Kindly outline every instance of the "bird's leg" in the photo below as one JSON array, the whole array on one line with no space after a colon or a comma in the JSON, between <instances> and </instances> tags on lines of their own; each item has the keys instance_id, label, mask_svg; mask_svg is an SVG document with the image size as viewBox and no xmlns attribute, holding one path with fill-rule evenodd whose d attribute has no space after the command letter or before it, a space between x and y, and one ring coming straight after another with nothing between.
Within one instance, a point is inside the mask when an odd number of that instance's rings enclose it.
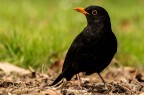
<instances>
[{"instance_id":1,"label":"bird's leg","mask_svg":"<svg viewBox=\"0 0 144 95\"><path fill-rule=\"evenodd\" d=\"M78 84L79 88L82 88L81 83L82 85L82 82L80 78L79 74L75 74L77 75L77 78L79 82Z\"/></svg>"},{"instance_id":2,"label":"bird's leg","mask_svg":"<svg viewBox=\"0 0 144 95\"><path fill-rule=\"evenodd\" d=\"M108 89L106 83L102 77L100 73L97 73L101 79L104 84L106 89Z\"/></svg>"}]
</instances>

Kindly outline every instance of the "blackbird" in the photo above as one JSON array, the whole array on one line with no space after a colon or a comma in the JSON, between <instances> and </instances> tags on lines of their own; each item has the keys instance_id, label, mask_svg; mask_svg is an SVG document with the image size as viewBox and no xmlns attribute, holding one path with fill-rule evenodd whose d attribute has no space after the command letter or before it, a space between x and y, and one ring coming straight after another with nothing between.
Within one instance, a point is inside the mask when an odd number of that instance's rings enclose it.
<instances>
[{"instance_id":1,"label":"blackbird","mask_svg":"<svg viewBox=\"0 0 144 95\"><path fill-rule=\"evenodd\" d=\"M74 8L74 10L75 10L82 13L86 16L87 21L87 25L79 35L75 38L70 47L66 55L65 60L63 66L62 72L61 73L51 85L52 86L57 84L64 78L68 81L70 81L73 76L81 72L85 72L86 75L91 75L89 74L97 73L102 80L105 85L105 82L100 73L103 70L109 65L112 59L117 51L117 40L113 32L112 33L110 18L107 11L103 8L99 6L96 6L92 5L88 7L84 9L85 8Z\"/></svg>"}]
</instances>

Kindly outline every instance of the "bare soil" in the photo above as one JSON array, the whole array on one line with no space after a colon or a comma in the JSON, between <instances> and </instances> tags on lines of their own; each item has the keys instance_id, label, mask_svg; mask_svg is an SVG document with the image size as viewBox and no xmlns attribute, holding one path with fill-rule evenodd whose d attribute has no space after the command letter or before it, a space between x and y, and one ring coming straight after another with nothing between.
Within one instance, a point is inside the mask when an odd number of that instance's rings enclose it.
<instances>
[{"instance_id":1,"label":"bare soil","mask_svg":"<svg viewBox=\"0 0 144 95\"><path fill-rule=\"evenodd\" d=\"M53 68L48 70L48 72L47 73L31 72L24 74L25 73L15 72L4 72L2 69L0 72L0 95L144 95L144 73L142 70L132 67L119 66L113 65L115 66L110 66L105 70L102 73L102 75L105 80L107 84L106 88L97 74L89 75L91 76L86 76L82 73L80 73L81 78L82 82L81 87L78 86L79 82L78 82L76 77L74 76L72 80L70 82L66 82L66 84L60 87L50 87L49 84L51 84L57 76L58 75Z\"/></svg>"}]
</instances>

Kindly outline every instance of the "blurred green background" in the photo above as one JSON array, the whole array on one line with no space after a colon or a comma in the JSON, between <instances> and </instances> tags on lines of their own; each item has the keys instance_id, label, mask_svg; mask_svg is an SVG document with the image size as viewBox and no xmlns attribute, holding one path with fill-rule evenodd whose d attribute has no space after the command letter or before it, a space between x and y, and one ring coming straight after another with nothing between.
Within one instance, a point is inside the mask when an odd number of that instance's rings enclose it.
<instances>
[{"instance_id":1,"label":"blurred green background","mask_svg":"<svg viewBox=\"0 0 144 95\"><path fill-rule=\"evenodd\" d=\"M82 31L86 24L85 16L73 10L73 8L78 7L86 7L90 5L99 5L103 7L108 11L111 18L112 27L113 31L116 35L118 40L118 52L115 57L121 64L128 65L137 66L141 65L144 66L144 26L144 0L123 0L125 1L119 0L0 0L0 61L6 62L10 62L19 66L26 67L26 68L30 66L34 68L40 68L45 65L46 69L52 63L56 61L64 58L68 48L75 37L78 34Z\"/></svg>"}]
</instances>

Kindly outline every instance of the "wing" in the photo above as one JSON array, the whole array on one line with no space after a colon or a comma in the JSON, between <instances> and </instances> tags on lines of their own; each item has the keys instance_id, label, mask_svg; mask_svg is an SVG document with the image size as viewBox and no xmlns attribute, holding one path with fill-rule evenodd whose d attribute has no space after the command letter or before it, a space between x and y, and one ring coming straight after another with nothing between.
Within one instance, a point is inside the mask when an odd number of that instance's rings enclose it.
<instances>
[{"instance_id":1,"label":"wing","mask_svg":"<svg viewBox=\"0 0 144 95\"><path fill-rule=\"evenodd\" d=\"M96 55L92 54L93 53L97 51L97 44L99 44L100 40L100 36L94 35L89 34L91 33L85 34L87 33L83 31L83 32L80 33L75 39L72 43L72 44L69 49L66 55L62 71L69 66L75 62L77 61L75 60L80 60L78 59L79 57L81 61L82 60L84 60L81 58L85 58L81 56L88 56L90 58L94 58L90 56L94 56ZM91 53L92 55L87 55L85 54L90 54ZM94 36L96 37L91 37ZM93 39L94 38L96 39Z\"/></svg>"},{"instance_id":2,"label":"wing","mask_svg":"<svg viewBox=\"0 0 144 95\"><path fill-rule=\"evenodd\" d=\"M78 56L79 52L82 51L82 47L84 47L84 44L82 40L82 33L80 33L74 40L71 45L70 48L69 48L67 53L65 59L62 71L68 66L74 62L76 56Z\"/></svg>"}]
</instances>

